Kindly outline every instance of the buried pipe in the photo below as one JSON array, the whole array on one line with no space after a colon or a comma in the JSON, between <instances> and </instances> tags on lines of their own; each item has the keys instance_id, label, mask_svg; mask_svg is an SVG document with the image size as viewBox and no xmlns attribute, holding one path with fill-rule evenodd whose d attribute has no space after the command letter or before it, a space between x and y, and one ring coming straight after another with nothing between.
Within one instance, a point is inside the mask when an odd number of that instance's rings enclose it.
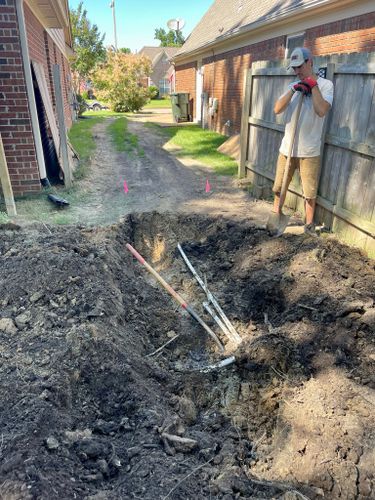
<instances>
[{"instance_id":1,"label":"buried pipe","mask_svg":"<svg viewBox=\"0 0 375 500\"><path fill-rule=\"evenodd\" d=\"M146 268L180 305L200 324L211 337L219 347L221 351L224 351L224 347L216 335L211 329L178 293L158 274L156 270L151 267L147 262L131 245L127 243L126 246L132 254L140 263L146 267Z\"/></svg>"},{"instance_id":2,"label":"buried pipe","mask_svg":"<svg viewBox=\"0 0 375 500\"><path fill-rule=\"evenodd\" d=\"M225 324L227 331L229 331L231 335L231 339L238 343L242 343L242 339L233 326L218 303L216 299L210 291L206 285L197 273L182 248L180 244L178 243L177 247L186 264L206 294L208 299L212 304L215 308L218 313Z\"/></svg>"}]
</instances>

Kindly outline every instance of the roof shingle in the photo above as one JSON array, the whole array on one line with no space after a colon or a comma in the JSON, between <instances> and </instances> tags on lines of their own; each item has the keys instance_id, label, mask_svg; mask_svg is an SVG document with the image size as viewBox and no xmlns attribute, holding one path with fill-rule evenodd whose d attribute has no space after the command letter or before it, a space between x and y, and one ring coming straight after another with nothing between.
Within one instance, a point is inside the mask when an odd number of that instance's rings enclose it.
<instances>
[{"instance_id":1,"label":"roof shingle","mask_svg":"<svg viewBox=\"0 0 375 500\"><path fill-rule=\"evenodd\" d=\"M321 4L327 3L331 0L216 0L207 11L176 55L180 55L187 54L216 41L219 41L241 32L262 24L277 18L281 15L291 15L297 10L310 7L315 7Z\"/></svg>"}]
</instances>

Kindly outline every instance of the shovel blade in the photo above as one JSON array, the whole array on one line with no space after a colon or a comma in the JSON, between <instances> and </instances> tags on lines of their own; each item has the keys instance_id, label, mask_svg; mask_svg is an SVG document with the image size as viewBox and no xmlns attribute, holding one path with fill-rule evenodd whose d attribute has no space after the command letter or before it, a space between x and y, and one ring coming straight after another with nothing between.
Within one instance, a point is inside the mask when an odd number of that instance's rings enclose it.
<instances>
[{"instance_id":1,"label":"shovel blade","mask_svg":"<svg viewBox=\"0 0 375 500\"><path fill-rule=\"evenodd\" d=\"M284 232L289 222L290 217L288 215L282 214L272 213L269 217L266 227L267 230L270 235L270 236L274 236L276 237L281 236Z\"/></svg>"}]
</instances>

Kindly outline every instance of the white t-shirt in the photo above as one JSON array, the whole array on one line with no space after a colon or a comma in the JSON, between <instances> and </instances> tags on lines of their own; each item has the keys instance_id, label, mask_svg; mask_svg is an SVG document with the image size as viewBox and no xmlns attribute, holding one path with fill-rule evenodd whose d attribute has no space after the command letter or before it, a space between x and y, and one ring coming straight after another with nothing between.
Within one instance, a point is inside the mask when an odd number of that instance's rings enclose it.
<instances>
[{"instance_id":1,"label":"white t-shirt","mask_svg":"<svg viewBox=\"0 0 375 500\"><path fill-rule=\"evenodd\" d=\"M320 155L322 130L324 121L324 117L319 117L313 109L312 95L308 95L303 97L301 112L297 126L295 140L292 153L292 157L312 157ZM285 133L280 148L280 153L287 157L289 151L290 139L292 124L292 118L296 110L299 98L301 93L296 91L284 113L285 125ZM318 87L322 95L323 99L332 105L333 99L333 83L329 80L319 77L317 80Z\"/></svg>"}]
</instances>

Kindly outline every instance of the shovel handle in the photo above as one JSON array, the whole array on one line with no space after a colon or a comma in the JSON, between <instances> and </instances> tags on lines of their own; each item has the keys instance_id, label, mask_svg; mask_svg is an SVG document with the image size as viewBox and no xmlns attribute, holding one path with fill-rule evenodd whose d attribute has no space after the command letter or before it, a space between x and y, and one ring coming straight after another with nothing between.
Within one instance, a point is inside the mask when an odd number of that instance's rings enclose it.
<instances>
[{"instance_id":1,"label":"shovel handle","mask_svg":"<svg viewBox=\"0 0 375 500\"><path fill-rule=\"evenodd\" d=\"M283 206L285 201L288 185L287 187L287 182L289 175L291 160L295 138L303 100L303 94L301 93L294 118L292 126L291 137L290 142L286 164L285 166L279 203L279 211Z\"/></svg>"},{"instance_id":2,"label":"shovel handle","mask_svg":"<svg viewBox=\"0 0 375 500\"><path fill-rule=\"evenodd\" d=\"M217 344L221 351L224 351L224 347L216 335L211 329L200 317L196 312L166 281L158 274L156 270L151 267L147 262L137 251L134 247L127 243L126 247L139 262L146 267L146 268L156 279L172 296L181 306L184 309L198 322Z\"/></svg>"}]
</instances>

